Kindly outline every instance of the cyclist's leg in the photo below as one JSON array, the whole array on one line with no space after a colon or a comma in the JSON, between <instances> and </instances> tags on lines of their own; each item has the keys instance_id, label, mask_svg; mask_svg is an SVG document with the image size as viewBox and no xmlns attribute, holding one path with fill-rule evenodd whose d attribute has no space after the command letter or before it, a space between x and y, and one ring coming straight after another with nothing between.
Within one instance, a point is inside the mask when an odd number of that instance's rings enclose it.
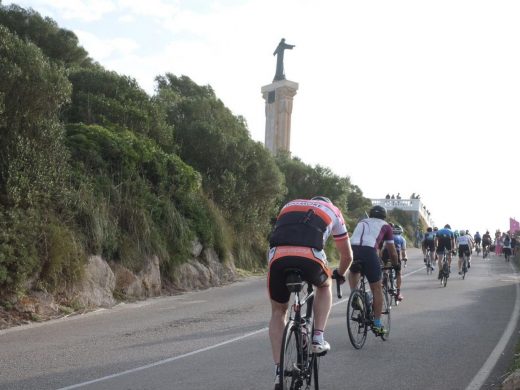
<instances>
[{"instance_id":1,"label":"cyclist's leg","mask_svg":"<svg viewBox=\"0 0 520 390\"><path fill-rule=\"evenodd\" d=\"M462 272L462 265L464 253L464 248L463 250L462 246L459 246L458 251L458 273L461 274Z\"/></svg>"},{"instance_id":2,"label":"cyclist's leg","mask_svg":"<svg viewBox=\"0 0 520 390\"><path fill-rule=\"evenodd\" d=\"M431 266L432 270L434 270L435 260L435 256L436 252L435 251L435 246L432 244L430 248L430 254Z\"/></svg>"},{"instance_id":3,"label":"cyclist's leg","mask_svg":"<svg viewBox=\"0 0 520 390\"><path fill-rule=\"evenodd\" d=\"M320 286L316 286L315 293L314 304L313 302L314 321L315 329L318 330L324 331L326 326L327 321L330 311L332 304L331 279L332 278L328 278L326 282Z\"/></svg>"},{"instance_id":4,"label":"cyclist's leg","mask_svg":"<svg viewBox=\"0 0 520 390\"><path fill-rule=\"evenodd\" d=\"M285 284L283 272L286 260L285 258L280 258L269 264L268 279L268 288L271 301L271 318L269 324L269 335L272 349L273 357L275 364L279 364L280 355L283 333L285 327L288 304L290 294Z\"/></svg>"}]
</instances>

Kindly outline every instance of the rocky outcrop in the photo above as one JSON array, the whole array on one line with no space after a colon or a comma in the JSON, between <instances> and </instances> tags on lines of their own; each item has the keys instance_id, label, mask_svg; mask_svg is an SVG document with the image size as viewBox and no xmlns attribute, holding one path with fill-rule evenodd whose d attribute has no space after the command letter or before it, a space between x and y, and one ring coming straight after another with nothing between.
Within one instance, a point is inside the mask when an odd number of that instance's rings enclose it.
<instances>
[{"instance_id":1,"label":"rocky outcrop","mask_svg":"<svg viewBox=\"0 0 520 390\"><path fill-rule=\"evenodd\" d=\"M520 369L517 369L517 370L513 372L506 378L502 384L501 389L504 390L516 390L520 389Z\"/></svg>"},{"instance_id":2,"label":"rocky outcrop","mask_svg":"<svg viewBox=\"0 0 520 390\"><path fill-rule=\"evenodd\" d=\"M167 287L162 284L159 258L155 256L145 259L141 270L135 273L120 264L109 264L99 256L91 256L85 266L83 279L79 282L64 296L60 296L60 301L63 305L57 304L53 295L45 292L31 290L22 298L12 297L12 310L0 312L0 329L33 321L44 320L59 317L80 310L89 310L101 307L108 308L114 306L118 300L136 300L178 292L202 289L225 284L234 281L236 277L236 271L233 258L223 263L213 248L204 248L202 244L196 240L192 243L191 258L186 262L178 266L174 273L173 281L169 282Z\"/></svg>"},{"instance_id":3,"label":"rocky outcrop","mask_svg":"<svg viewBox=\"0 0 520 390\"><path fill-rule=\"evenodd\" d=\"M116 279L114 274L108 263L99 256L91 256L85 268L85 274L83 280L75 287L75 299L78 304L86 308L97 307L112 307L116 302L113 295L116 283Z\"/></svg>"},{"instance_id":4,"label":"rocky outcrop","mask_svg":"<svg viewBox=\"0 0 520 390\"><path fill-rule=\"evenodd\" d=\"M153 256L153 257L145 259L143 269L136 274L133 273L125 267L118 264L114 264L113 267L116 279L115 291L118 296L124 297L130 299L142 299L161 295L162 286L159 260L157 256Z\"/></svg>"}]
</instances>

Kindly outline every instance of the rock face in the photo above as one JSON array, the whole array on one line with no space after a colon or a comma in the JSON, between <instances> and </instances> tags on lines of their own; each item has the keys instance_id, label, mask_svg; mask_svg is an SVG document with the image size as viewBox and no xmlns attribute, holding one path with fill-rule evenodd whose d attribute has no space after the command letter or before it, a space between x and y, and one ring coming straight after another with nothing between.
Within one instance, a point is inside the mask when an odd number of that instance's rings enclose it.
<instances>
[{"instance_id":1,"label":"rock face","mask_svg":"<svg viewBox=\"0 0 520 390\"><path fill-rule=\"evenodd\" d=\"M512 373L506 378L502 384L501 389L504 390L516 390L520 389L520 369L518 369Z\"/></svg>"},{"instance_id":2,"label":"rock face","mask_svg":"<svg viewBox=\"0 0 520 390\"><path fill-rule=\"evenodd\" d=\"M116 302L113 296L113 292L115 288L116 281L114 273L106 261L99 256L93 256L89 258L85 271L85 277L76 289L76 300L80 305L88 308L97 307L112 307Z\"/></svg>"},{"instance_id":3,"label":"rock face","mask_svg":"<svg viewBox=\"0 0 520 390\"><path fill-rule=\"evenodd\" d=\"M143 268L138 274L134 274L126 268L118 264L113 265L116 280L115 291L120 295L132 299L142 299L161 295L161 277L159 260L157 256L153 256L153 257L145 259Z\"/></svg>"},{"instance_id":4,"label":"rock face","mask_svg":"<svg viewBox=\"0 0 520 390\"><path fill-rule=\"evenodd\" d=\"M160 296L163 292L167 293L203 289L228 283L236 279L236 271L233 258L223 264L213 248L204 248L202 244L196 240L192 243L191 258L176 269L174 279L166 290L162 284L160 269L160 259L156 256L144 259L143 266L140 272L134 273L120 264L114 263L110 265L100 256L91 256L85 266L84 278L68 293L64 300L69 306L72 301L83 309L89 310L101 307L109 308L115 305L118 300L134 300ZM12 302L13 309L10 313L0 311L0 329L36 320L41 320L55 318L63 315L69 309L56 303L53 295L45 292L31 290L22 298L13 297Z\"/></svg>"}]
</instances>

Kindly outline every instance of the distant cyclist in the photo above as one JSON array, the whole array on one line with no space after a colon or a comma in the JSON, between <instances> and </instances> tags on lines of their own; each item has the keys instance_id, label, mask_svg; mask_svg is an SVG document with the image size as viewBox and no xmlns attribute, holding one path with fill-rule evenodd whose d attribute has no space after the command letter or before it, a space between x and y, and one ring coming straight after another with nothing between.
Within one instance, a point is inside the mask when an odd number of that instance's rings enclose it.
<instances>
[{"instance_id":1,"label":"distant cyclist","mask_svg":"<svg viewBox=\"0 0 520 390\"><path fill-rule=\"evenodd\" d=\"M463 230L461 230L458 239L457 237L458 253L459 258L458 263L458 271L459 275L462 275L462 264L464 255L466 255L468 259L468 268L469 266L469 259L471 252L471 239L470 235Z\"/></svg>"},{"instance_id":2,"label":"distant cyclist","mask_svg":"<svg viewBox=\"0 0 520 390\"><path fill-rule=\"evenodd\" d=\"M357 287L360 277L361 270L366 277L373 295L374 325L374 330L381 335L387 332L381 321L383 298L382 286L381 282L382 278L382 271L378 251L384 243L388 251L392 263L396 268L398 265L398 260L392 228L385 220L387 216L387 212L385 208L379 205L374 205L369 212L369 217L362 220L356 226L352 235L351 241L354 261L361 261L361 269L357 269L351 268L349 274L349 282L351 290Z\"/></svg>"},{"instance_id":3,"label":"distant cyclist","mask_svg":"<svg viewBox=\"0 0 520 390\"><path fill-rule=\"evenodd\" d=\"M455 236L449 224L446 224L443 229L438 230L436 236L435 241L436 251L438 258L439 273L438 278L439 280L441 277L442 263L443 254L446 250L447 260L451 271L452 252L455 248Z\"/></svg>"},{"instance_id":4,"label":"distant cyclist","mask_svg":"<svg viewBox=\"0 0 520 390\"><path fill-rule=\"evenodd\" d=\"M475 247L477 251L477 253L479 252L481 248L481 244L482 240L480 233L477 231L474 236Z\"/></svg>"},{"instance_id":5,"label":"distant cyclist","mask_svg":"<svg viewBox=\"0 0 520 390\"><path fill-rule=\"evenodd\" d=\"M512 252L511 239L510 235L508 233L504 233L503 244L503 252L507 260L511 256Z\"/></svg>"},{"instance_id":6,"label":"distant cyclist","mask_svg":"<svg viewBox=\"0 0 520 390\"><path fill-rule=\"evenodd\" d=\"M403 231L402 227L397 224L393 224L394 243L398 257L398 265L394 267L396 275L396 296L398 301L402 301L403 297L401 293L402 277L401 275L402 261L406 261L407 257L406 250L406 240L402 235ZM385 245L383 248L382 257L383 264L390 260L390 255Z\"/></svg>"},{"instance_id":7,"label":"distant cyclist","mask_svg":"<svg viewBox=\"0 0 520 390\"><path fill-rule=\"evenodd\" d=\"M268 288L271 301L271 319L269 325L269 335L276 369L275 380L275 390L280 388L280 355L283 333L286 321L290 293L285 284L285 275L284 271L288 268L296 268L302 271L302 279L316 286L316 293L313 307L314 311L314 323L315 327L312 344L312 352L317 353L327 352L330 348L329 343L324 340L323 334L330 311L332 302L331 281L331 274L323 247L329 236L333 236L337 249L340 255L340 269L344 274L350 266L352 259L352 251L347 230L341 211L326 197L318 196L309 200L301 199L290 201L281 209L269 240L270 247L269 254Z\"/></svg>"},{"instance_id":8,"label":"distant cyclist","mask_svg":"<svg viewBox=\"0 0 520 390\"><path fill-rule=\"evenodd\" d=\"M482 245L483 253L489 254L490 247L492 243L492 239L490 234L489 231L487 231L483 234L482 239Z\"/></svg>"},{"instance_id":9,"label":"distant cyclist","mask_svg":"<svg viewBox=\"0 0 520 390\"><path fill-rule=\"evenodd\" d=\"M426 264L427 260L427 251L429 248L429 254L432 271L434 270L435 250L435 233L432 228L433 227L428 227L423 239L422 244L422 249L424 257L424 261Z\"/></svg>"}]
</instances>

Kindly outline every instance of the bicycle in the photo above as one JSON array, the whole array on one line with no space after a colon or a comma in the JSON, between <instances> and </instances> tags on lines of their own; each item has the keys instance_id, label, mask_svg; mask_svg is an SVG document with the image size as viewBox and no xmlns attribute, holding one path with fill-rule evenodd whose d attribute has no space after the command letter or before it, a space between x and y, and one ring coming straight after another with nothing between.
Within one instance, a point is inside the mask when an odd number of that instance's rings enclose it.
<instances>
[{"instance_id":1,"label":"bicycle","mask_svg":"<svg viewBox=\"0 0 520 390\"><path fill-rule=\"evenodd\" d=\"M383 293L383 308L381 320L387 333L380 333L375 330L374 323L374 315L372 305L372 300L366 287L367 281L363 273L361 271L361 277L357 288L352 289L350 294L346 313L347 327L349 338L354 348L361 349L366 341L368 330L372 331L376 337L380 337L384 341L388 340L390 333L390 314L391 308L387 298ZM360 268L360 263L355 261L350 268ZM340 292L337 297L341 297Z\"/></svg>"},{"instance_id":2,"label":"bicycle","mask_svg":"<svg viewBox=\"0 0 520 390\"><path fill-rule=\"evenodd\" d=\"M450 273L449 268L448 259L446 250L444 250L443 253L443 257L441 262L440 277L441 275L440 280L441 286L446 287L448 278Z\"/></svg>"},{"instance_id":3,"label":"bicycle","mask_svg":"<svg viewBox=\"0 0 520 390\"><path fill-rule=\"evenodd\" d=\"M462 278L464 281L465 277L465 276L468 270L468 257L466 253L463 253L462 271Z\"/></svg>"},{"instance_id":4,"label":"bicycle","mask_svg":"<svg viewBox=\"0 0 520 390\"><path fill-rule=\"evenodd\" d=\"M391 307L393 301L397 307L399 303L396 285L396 278L395 269L391 266L387 267L382 267L383 274L382 283L383 289L383 293L386 297Z\"/></svg>"},{"instance_id":5,"label":"bicycle","mask_svg":"<svg viewBox=\"0 0 520 390\"><path fill-rule=\"evenodd\" d=\"M428 275L432 274L434 268L432 265L431 256L431 252L429 248L427 248L426 251L426 258L425 256L426 264L426 270Z\"/></svg>"},{"instance_id":6,"label":"bicycle","mask_svg":"<svg viewBox=\"0 0 520 390\"><path fill-rule=\"evenodd\" d=\"M483 248L483 259L487 258L489 254L489 245L484 245Z\"/></svg>"},{"instance_id":7,"label":"bicycle","mask_svg":"<svg viewBox=\"0 0 520 390\"><path fill-rule=\"evenodd\" d=\"M318 371L319 373L319 358L327 353L318 354L312 353L311 349L312 345L312 336L314 329L312 310L314 298L314 293L312 284L303 281L300 269L291 269L285 270L286 286L293 296L293 303L289 315L289 319L286 325L283 333L281 354L280 357L280 381L282 390L287 390L310 389L312 381L315 390L319 390ZM301 297L302 291L307 284L307 292L305 296ZM300 312L305 305L305 316Z\"/></svg>"},{"instance_id":8,"label":"bicycle","mask_svg":"<svg viewBox=\"0 0 520 390\"><path fill-rule=\"evenodd\" d=\"M481 247L480 243L476 243L475 245L475 249L478 256L479 255L481 251Z\"/></svg>"}]
</instances>

